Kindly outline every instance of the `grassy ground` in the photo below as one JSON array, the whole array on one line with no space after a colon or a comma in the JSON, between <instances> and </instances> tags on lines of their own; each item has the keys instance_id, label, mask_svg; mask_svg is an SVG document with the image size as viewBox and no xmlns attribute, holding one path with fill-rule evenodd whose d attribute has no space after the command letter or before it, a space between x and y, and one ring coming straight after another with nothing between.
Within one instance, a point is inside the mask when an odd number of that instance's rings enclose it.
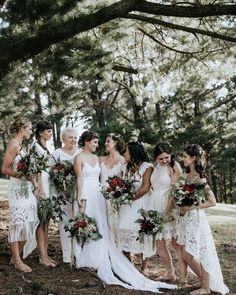
<instances>
[{"instance_id":1,"label":"grassy ground","mask_svg":"<svg viewBox=\"0 0 236 295\"><path fill-rule=\"evenodd\" d=\"M27 263L33 268L33 272L29 274L24 274L20 273L13 267L8 265L10 257L9 247L7 241L7 230L9 211L6 196L6 190L7 182L4 180L0 180L0 295L9 295L20 294L29 295L33 294L40 295L91 295L96 295L100 294L104 295L117 294L121 295L148 294L153 294L149 292L127 290L121 287L104 285L95 275L86 270L70 269L70 267L61 262L61 251L57 225L50 224L49 247L50 256L59 262L58 267L54 269L45 268L38 264L38 254L36 249L27 259ZM236 294L236 205L217 204L215 208L207 210L220 261L225 282L230 289L230 294ZM150 261L150 269L155 272L151 278L155 280L160 280L164 274L164 268L157 256L153 256ZM181 290L165 291L165 294L189 294L192 288L186 288ZM188 277L191 284L197 283L196 278L190 273ZM137 257L136 266L138 269L141 263ZM175 265L177 265L175 255L171 248Z\"/></svg>"}]
</instances>

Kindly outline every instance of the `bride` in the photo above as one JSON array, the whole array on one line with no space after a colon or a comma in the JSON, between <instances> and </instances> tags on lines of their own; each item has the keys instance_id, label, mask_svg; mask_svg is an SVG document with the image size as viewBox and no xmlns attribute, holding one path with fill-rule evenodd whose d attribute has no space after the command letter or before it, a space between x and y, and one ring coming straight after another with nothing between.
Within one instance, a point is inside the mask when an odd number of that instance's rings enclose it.
<instances>
[{"instance_id":1,"label":"bride","mask_svg":"<svg viewBox=\"0 0 236 295\"><path fill-rule=\"evenodd\" d=\"M144 277L116 247L114 242L111 237L108 227L107 220L106 205L105 200L101 194L101 185L99 181L100 168L99 165L98 157L93 154L96 150L98 146L98 135L91 131L85 131L82 135L79 141L79 144L83 149L81 153L75 157L74 164L75 173L77 178L77 194L79 207L81 204L81 199L87 199L86 214L95 218L100 232L102 234L103 238L97 241L91 241L83 247L77 267L89 267L97 270L97 274L102 280L108 284L113 284L122 286L129 289L133 289L157 292L159 288L175 289L175 286L160 282L155 282Z\"/></svg>"}]
</instances>

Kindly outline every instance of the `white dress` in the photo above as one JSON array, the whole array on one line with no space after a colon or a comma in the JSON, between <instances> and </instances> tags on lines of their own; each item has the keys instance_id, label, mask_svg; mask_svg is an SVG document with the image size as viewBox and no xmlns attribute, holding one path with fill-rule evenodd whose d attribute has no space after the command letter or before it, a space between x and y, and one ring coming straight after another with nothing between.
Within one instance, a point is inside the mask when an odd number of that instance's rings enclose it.
<instances>
[{"instance_id":1,"label":"white dress","mask_svg":"<svg viewBox=\"0 0 236 295\"><path fill-rule=\"evenodd\" d=\"M72 204L66 200L66 204L62 204L62 210L66 213L62 215L62 219L59 223L60 240L62 248L63 258L63 262L68 263L72 262L71 261L71 236L70 238L68 232L65 231L64 226L68 223L69 219L73 218L73 215L77 213L78 209L77 202L74 202L74 213L72 209ZM56 162L61 161L67 160L71 162L73 164L75 156L79 154L82 151L78 148L73 155L66 154L61 148L57 148L52 154ZM74 254L77 259L80 247L74 238L73 243L73 250ZM57 190L56 194L60 193ZM76 256L77 253L77 258Z\"/></svg>"},{"instance_id":2,"label":"white dress","mask_svg":"<svg viewBox=\"0 0 236 295\"><path fill-rule=\"evenodd\" d=\"M151 191L150 208L150 209L158 211L159 213L163 213L165 210L167 206L168 201L168 197L171 186L171 179L169 173L169 167L167 166L162 166L158 164L154 166L154 170L150 178L152 187ZM156 238L156 240L160 240L162 239L167 240L171 240L175 235L175 231L174 222L167 222L166 224L165 222L163 229L161 233L157 233Z\"/></svg>"},{"instance_id":3,"label":"white dress","mask_svg":"<svg viewBox=\"0 0 236 295\"><path fill-rule=\"evenodd\" d=\"M210 289L215 292L218 292L222 294L226 294L230 291L224 283L220 265L210 227L204 209L195 210L191 210L183 216L179 216L176 227L177 243L185 246L185 250L199 261L203 267L205 271L209 273L210 279Z\"/></svg>"},{"instance_id":4,"label":"white dress","mask_svg":"<svg viewBox=\"0 0 236 295\"><path fill-rule=\"evenodd\" d=\"M35 197L32 191L32 185L29 181L18 179L19 178L10 177L8 185L8 195L10 215L10 219L8 235L8 240L11 244L11 242L22 241L26 241L23 250L23 258L27 257L37 246L35 232L37 228L39 222L37 212L37 202ZM22 149L16 157L13 164L13 170L16 170L16 166L19 160L26 155Z\"/></svg>"},{"instance_id":5,"label":"white dress","mask_svg":"<svg viewBox=\"0 0 236 295\"><path fill-rule=\"evenodd\" d=\"M100 181L104 190L108 187L108 183L107 181L109 177L116 176L122 177L122 169L123 165L119 162L110 168L106 168L108 167L102 162L100 165L101 172L100 177ZM117 211L114 211L109 200L106 200L107 210L107 215L109 228L113 238L116 243L117 237L117 231L119 215Z\"/></svg>"},{"instance_id":6,"label":"white dress","mask_svg":"<svg viewBox=\"0 0 236 295\"><path fill-rule=\"evenodd\" d=\"M129 289L145 290L147 291L158 292L158 288L168 288L172 289L176 287L165 283L151 281L138 272L138 271L130 262L116 247L114 242L111 237L107 223L106 208L106 203L104 198L101 194L101 185L99 181L100 168L98 162L94 167L85 162L82 170L83 176L82 196L87 199L86 214L95 218L100 232L103 237L97 241L90 241L84 245L77 267L92 267L97 269L97 274L105 283L119 285Z\"/></svg>"},{"instance_id":7,"label":"white dress","mask_svg":"<svg viewBox=\"0 0 236 295\"><path fill-rule=\"evenodd\" d=\"M50 179L49 172L50 168L55 162L53 159L53 158L48 151L49 150L45 150L38 142L35 142L32 147L35 147L36 152L40 155L47 155L49 160L48 163L49 167L48 167L47 171L42 171L41 174L41 179L43 187L44 192L45 194L44 198L46 199L50 197L51 193L50 188Z\"/></svg>"},{"instance_id":8,"label":"white dress","mask_svg":"<svg viewBox=\"0 0 236 295\"><path fill-rule=\"evenodd\" d=\"M137 212L141 208L147 210L149 209L150 195L150 191L137 200L133 201L131 205L122 205L120 209L119 229L118 238L118 247L123 250L135 254L143 253L144 257L149 257L155 254L152 246L151 239L145 236L144 243L140 243L137 239L140 226L134 222L142 216ZM143 175L148 168L153 166L152 164L147 162L143 162L139 169L132 177L135 181L134 186L135 184L135 192L142 186Z\"/></svg>"}]
</instances>

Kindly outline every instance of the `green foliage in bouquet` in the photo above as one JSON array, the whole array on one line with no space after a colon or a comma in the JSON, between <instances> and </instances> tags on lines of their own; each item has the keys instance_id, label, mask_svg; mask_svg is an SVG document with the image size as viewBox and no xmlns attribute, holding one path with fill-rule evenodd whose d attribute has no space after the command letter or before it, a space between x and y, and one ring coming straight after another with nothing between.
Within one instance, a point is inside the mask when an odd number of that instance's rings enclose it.
<instances>
[{"instance_id":1,"label":"green foliage in bouquet","mask_svg":"<svg viewBox=\"0 0 236 295\"><path fill-rule=\"evenodd\" d=\"M102 238L102 236L99 232L96 221L95 219L85 214L79 213L74 218L69 220L69 222L65 227L65 231L69 232L71 237L75 237L77 240L79 244L84 245L84 243L90 241L88 240L92 240L96 241Z\"/></svg>"},{"instance_id":2,"label":"green foliage in bouquet","mask_svg":"<svg viewBox=\"0 0 236 295\"><path fill-rule=\"evenodd\" d=\"M52 222L57 222L60 220L62 220L62 215L65 214L63 210L61 208L63 203L64 205L65 203L65 201L62 196L57 197L53 196L52 197L45 199L40 200L38 203L38 215L40 222L41 225L43 225L47 224L50 220L50 219L54 221Z\"/></svg>"},{"instance_id":3,"label":"green foliage in bouquet","mask_svg":"<svg viewBox=\"0 0 236 295\"><path fill-rule=\"evenodd\" d=\"M75 177L73 165L70 161L66 160L57 163L52 167L51 168L50 173L49 171L50 178L56 187L59 192L64 194L68 200L72 202L73 200L75 189Z\"/></svg>"},{"instance_id":4,"label":"green foliage in bouquet","mask_svg":"<svg viewBox=\"0 0 236 295\"><path fill-rule=\"evenodd\" d=\"M162 231L164 223L163 216L162 214L154 210L145 210L142 208L137 211L139 212L142 218L141 218L135 221L135 223L139 223L140 227L138 234L137 240L140 240L141 243L144 243L144 237L147 236L152 236L153 238L153 248L155 248L155 238L156 234Z\"/></svg>"}]
</instances>

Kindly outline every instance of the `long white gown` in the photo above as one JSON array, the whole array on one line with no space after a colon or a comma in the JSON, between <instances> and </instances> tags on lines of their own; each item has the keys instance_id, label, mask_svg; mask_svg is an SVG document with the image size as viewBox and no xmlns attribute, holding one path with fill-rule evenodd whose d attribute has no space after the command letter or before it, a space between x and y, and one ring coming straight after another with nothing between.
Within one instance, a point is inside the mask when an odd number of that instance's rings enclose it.
<instances>
[{"instance_id":1,"label":"long white gown","mask_svg":"<svg viewBox=\"0 0 236 295\"><path fill-rule=\"evenodd\" d=\"M230 291L224 283L220 265L214 242L212 235L211 229L204 209L196 209L188 212L183 216L179 216L176 227L177 243L184 246L186 251L190 254L195 257L196 260L200 262L206 272L208 272L210 277L210 289L215 292L218 292L222 294L226 294Z\"/></svg>"},{"instance_id":2,"label":"long white gown","mask_svg":"<svg viewBox=\"0 0 236 295\"><path fill-rule=\"evenodd\" d=\"M72 204L66 200L66 204L62 204L62 210L66 213L62 215L62 219L59 223L60 240L62 249L63 257L63 262L68 263L72 262L71 261L71 257L73 260L71 253L71 236L70 238L68 232L65 231L64 227L73 216L77 213L78 213L78 209L77 202L74 202L74 208L72 208ZM56 162L57 161L63 161L67 160L73 164L74 159L76 155L77 155L82 151L79 149L76 150L73 155L66 154L61 148L57 148L52 154ZM80 250L81 252L80 247L75 239L73 241L73 251L76 258L78 261L78 257ZM57 194L62 193L55 190L55 194Z\"/></svg>"},{"instance_id":3,"label":"long white gown","mask_svg":"<svg viewBox=\"0 0 236 295\"><path fill-rule=\"evenodd\" d=\"M23 258L27 257L37 246L35 232L39 223L38 219L37 210L37 202L35 197L32 191L32 185L29 181L25 181L14 177L10 177L8 185L8 196L10 215L10 219L8 235L8 241L11 242L22 241L26 241L23 250ZM26 155L22 149L16 157L13 164L13 170L16 170L16 166L20 159Z\"/></svg>"},{"instance_id":4,"label":"long white gown","mask_svg":"<svg viewBox=\"0 0 236 295\"><path fill-rule=\"evenodd\" d=\"M103 190L104 190L108 187L108 183L107 181L109 177L116 176L122 177L122 175L123 165L119 162L111 167L112 168L108 168L103 162L100 165L101 172L100 175L100 180ZM117 235L118 223L119 215L117 211L114 211L109 200L106 200L107 210L107 215L109 228L113 238L116 243L117 240Z\"/></svg>"},{"instance_id":5,"label":"long white gown","mask_svg":"<svg viewBox=\"0 0 236 295\"><path fill-rule=\"evenodd\" d=\"M169 193L171 186L171 179L169 174L169 170L168 166L162 166L158 164L154 166L154 170L150 178L152 187L151 192L150 205L150 209L158 211L159 213L163 213L165 210L167 206ZM175 236L175 226L174 222L168 222L164 224L162 232L156 234L156 240L160 240L162 239L167 240L171 240L173 236L174 238Z\"/></svg>"},{"instance_id":6,"label":"long white gown","mask_svg":"<svg viewBox=\"0 0 236 295\"><path fill-rule=\"evenodd\" d=\"M97 269L97 274L105 283L119 285L129 289L145 290L146 291L158 292L158 288L165 288L172 289L176 287L165 283L151 281L142 275L116 247L114 242L111 237L107 223L106 206L105 200L101 193L101 185L99 181L100 168L98 162L94 167L85 162L82 170L83 178L82 197L88 200L87 201L86 214L95 218L100 232L103 237L97 241L90 241L84 245L77 267L92 267Z\"/></svg>"},{"instance_id":7,"label":"long white gown","mask_svg":"<svg viewBox=\"0 0 236 295\"><path fill-rule=\"evenodd\" d=\"M119 230L118 235L118 247L123 250L127 252L132 252L130 253L137 254L142 253L144 257L149 257L155 254L155 250L153 249L152 242L152 237L144 237L144 243L140 243L137 239L140 226L139 224L134 222L142 216L137 212L141 208L147 210L149 209L150 195L150 191L143 196L137 200L133 201L131 205L122 205L120 211L120 217L118 225ZM132 176L135 182L135 192L142 186L144 172L149 168L154 166L150 163L144 161L137 172Z\"/></svg>"}]
</instances>

